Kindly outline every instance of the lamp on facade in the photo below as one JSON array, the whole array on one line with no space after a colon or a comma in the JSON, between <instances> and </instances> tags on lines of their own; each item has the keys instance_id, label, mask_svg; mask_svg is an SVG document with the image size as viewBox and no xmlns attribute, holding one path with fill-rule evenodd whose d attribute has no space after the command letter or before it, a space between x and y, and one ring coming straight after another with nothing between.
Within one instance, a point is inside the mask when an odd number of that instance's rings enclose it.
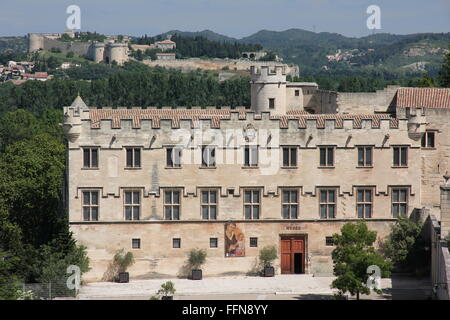
<instances>
[{"instance_id":1,"label":"lamp on facade","mask_svg":"<svg viewBox=\"0 0 450 320\"><path fill-rule=\"evenodd\" d=\"M447 170L444 176L443 176L445 180L445 184L446 186L450 184L449 183L450 176Z\"/></svg>"},{"instance_id":2,"label":"lamp on facade","mask_svg":"<svg viewBox=\"0 0 450 320\"><path fill-rule=\"evenodd\" d=\"M117 139L116 135L113 135L110 142L109 147L110 149L112 145Z\"/></svg>"},{"instance_id":3,"label":"lamp on facade","mask_svg":"<svg viewBox=\"0 0 450 320\"><path fill-rule=\"evenodd\" d=\"M382 147L384 147L385 143L386 143L390 136L389 134L386 134L382 143Z\"/></svg>"}]
</instances>

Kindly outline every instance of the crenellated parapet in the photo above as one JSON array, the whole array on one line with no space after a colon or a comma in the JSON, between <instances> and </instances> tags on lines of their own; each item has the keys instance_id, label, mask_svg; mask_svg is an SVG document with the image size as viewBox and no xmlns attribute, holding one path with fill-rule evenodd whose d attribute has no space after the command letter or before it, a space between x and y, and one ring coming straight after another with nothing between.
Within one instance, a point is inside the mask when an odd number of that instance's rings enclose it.
<instances>
[{"instance_id":1,"label":"crenellated parapet","mask_svg":"<svg viewBox=\"0 0 450 320\"><path fill-rule=\"evenodd\" d=\"M248 121L267 121L271 123L268 127L274 128L285 129L289 127L289 123L293 123L300 129L305 129L310 126L321 129L326 127L325 123L333 123L332 127L336 129L350 128L357 129L367 128L371 129L388 128L394 129L399 128L399 120L409 124L407 119L402 120L392 117L387 114L350 115L346 114L309 114L303 111L288 112L286 115L273 115L269 112L264 112L260 114L244 109L157 109L94 109L90 108L87 120L90 120L90 127L93 129L101 129L103 123L110 121L110 129L120 129L122 126L122 121L131 121L133 130L142 128L142 121L151 121L151 128L156 129L161 128L161 122L165 120L170 124L170 129L175 129L180 128L180 121L189 122L191 128L205 127L207 122L211 128L220 129L225 122L228 128L231 122Z\"/></svg>"}]
</instances>

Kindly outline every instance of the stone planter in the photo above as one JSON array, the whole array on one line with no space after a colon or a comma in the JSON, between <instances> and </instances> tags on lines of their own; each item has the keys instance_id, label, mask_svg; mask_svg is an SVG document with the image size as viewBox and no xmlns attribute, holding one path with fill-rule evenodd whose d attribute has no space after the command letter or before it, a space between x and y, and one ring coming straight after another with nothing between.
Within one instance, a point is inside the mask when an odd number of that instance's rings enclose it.
<instances>
[{"instance_id":1,"label":"stone planter","mask_svg":"<svg viewBox=\"0 0 450 320\"><path fill-rule=\"evenodd\" d=\"M194 269L196 270L192 270L192 275L191 279L194 280L202 280L202 270L200 269Z\"/></svg>"},{"instance_id":2,"label":"stone planter","mask_svg":"<svg viewBox=\"0 0 450 320\"><path fill-rule=\"evenodd\" d=\"M173 300L173 296L163 296L162 295L161 300Z\"/></svg>"},{"instance_id":3,"label":"stone planter","mask_svg":"<svg viewBox=\"0 0 450 320\"><path fill-rule=\"evenodd\" d=\"M121 283L128 283L129 281L129 273L127 272L121 272L120 271L119 276L118 282Z\"/></svg>"},{"instance_id":4,"label":"stone planter","mask_svg":"<svg viewBox=\"0 0 450 320\"><path fill-rule=\"evenodd\" d=\"M264 267L264 269L263 273L264 277L274 277L275 273L274 267L272 266L268 267Z\"/></svg>"}]
</instances>

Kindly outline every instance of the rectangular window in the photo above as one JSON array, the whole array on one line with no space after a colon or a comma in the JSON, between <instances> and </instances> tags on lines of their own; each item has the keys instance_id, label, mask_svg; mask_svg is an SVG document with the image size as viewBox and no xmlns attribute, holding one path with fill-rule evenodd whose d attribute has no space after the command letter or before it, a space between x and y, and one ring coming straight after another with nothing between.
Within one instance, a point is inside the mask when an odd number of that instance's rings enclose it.
<instances>
[{"instance_id":1,"label":"rectangular window","mask_svg":"<svg viewBox=\"0 0 450 320\"><path fill-rule=\"evenodd\" d=\"M408 193L408 188L393 188L392 191L392 196L391 200L392 204L392 215L395 219L401 215L405 217L407 213Z\"/></svg>"},{"instance_id":2,"label":"rectangular window","mask_svg":"<svg viewBox=\"0 0 450 320\"><path fill-rule=\"evenodd\" d=\"M83 220L86 221L98 221L99 211L99 192L97 191L84 191L82 192L83 200L82 206L83 210Z\"/></svg>"},{"instance_id":3,"label":"rectangular window","mask_svg":"<svg viewBox=\"0 0 450 320\"><path fill-rule=\"evenodd\" d=\"M282 148L283 156L283 167L296 167L297 165L297 148L295 147L284 147Z\"/></svg>"},{"instance_id":4,"label":"rectangular window","mask_svg":"<svg viewBox=\"0 0 450 320\"><path fill-rule=\"evenodd\" d=\"M218 246L218 238L210 238L210 248L217 248Z\"/></svg>"},{"instance_id":5,"label":"rectangular window","mask_svg":"<svg viewBox=\"0 0 450 320\"><path fill-rule=\"evenodd\" d=\"M83 167L86 168L98 168L98 152L99 148L83 148Z\"/></svg>"},{"instance_id":6,"label":"rectangular window","mask_svg":"<svg viewBox=\"0 0 450 320\"><path fill-rule=\"evenodd\" d=\"M140 249L141 245L141 240L139 239L132 239L132 249Z\"/></svg>"},{"instance_id":7,"label":"rectangular window","mask_svg":"<svg viewBox=\"0 0 450 320\"><path fill-rule=\"evenodd\" d=\"M126 167L129 168L140 168L141 166L141 149L139 148L126 148Z\"/></svg>"},{"instance_id":8,"label":"rectangular window","mask_svg":"<svg viewBox=\"0 0 450 320\"><path fill-rule=\"evenodd\" d=\"M283 190L282 193L282 215L283 219L297 219L298 217L298 191L296 190Z\"/></svg>"},{"instance_id":9,"label":"rectangular window","mask_svg":"<svg viewBox=\"0 0 450 320\"><path fill-rule=\"evenodd\" d=\"M295 96L299 96L299 90L295 90Z\"/></svg>"},{"instance_id":10,"label":"rectangular window","mask_svg":"<svg viewBox=\"0 0 450 320\"><path fill-rule=\"evenodd\" d=\"M260 217L260 190L245 190L244 193L244 213L245 219L259 219Z\"/></svg>"},{"instance_id":11,"label":"rectangular window","mask_svg":"<svg viewBox=\"0 0 450 320\"><path fill-rule=\"evenodd\" d=\"M334 147L321 147L319 148L320 152L320 166L323 167L333 167L334 165Z\"/></svg>"},{"instance_id":12,"label":"rectangular window","mask_svg":"<svg viewBox=\"0 0 450 320\"><path fill-rule=\"evenodd\" d=\"M181 167L181 161L182 151L181 147L175 147L173 148L167 148L166 151L166 163L167 167Z\"/></svg>"},{"instance_id":13,"label":"rectangular window","mask_svg":"<svg viewBox=\"0 0 450 320\"><path fill-rule=\"evenodd\" d=\"M373 148L371 147L358 147L358 166L361 167L372 167L372 154Z\"/></svg>"},{"instance_id":14,"label":"rectangular window","mask_svg":"<svg viewBox=\"0 0 450 320\"><path fill-rule=\"evenodd\" d=\"M140 218L141 204L140 198L141 192L139 191L125 191L124 193L125 197L125 201L124 205L125 211L125 219L128 220L139 220Z\"/></svg>"},{"instance_id":15,"label":"rectangular window","mask_svg":"<svg viewBox=\"0 0 450 320\"><path fill-rule=\"evenodd\" d=\"M250 247L258 247L258 238L256 237L250 237Z\"/></svg>"},{"instance_id":16,"label":"rectangular window","mask_svg":"<svg viewBox=\"0 0 450 320\"><path fill-rule=\"evenodd\" d=\"M258 164L258 147L256 146L245 146L244 151L244 166L251 167L256 167Z\"/></svg>"},{"instance_id":17,"label":"rectangular window","mask_svg":"<svg viewBox=\"0 0 450 320\"><path fill-rule=\"evenodd\" d=\"M357 214L358 218L371 218L372 216L373 202L373 194L372 189L357 189L357 197L356 201L357 209Z\"/></svg>"},{"instance_id":18,"label":"rectangular window","mask_svg":"<svg viewBox=\"0 0 450 320\"><path fill-rule=\"evenodd\" d=\"M393 147L393 166L396 167L406 167L408 162L407 163L408 147L404 146L406 147Z\"/></svg>"},{"instance_id":19,"label":"rectangular window","mask_svg":"<svg viewBox=\"0 0 450 320\"><path fill-rule=\"evenodd\" d=\"M326 246L334 246L333 236L332 238L332 236L328 236L325 238L326 242Z\"/></svg>"},{"instance_id":20,"label":"rectangular window","mask_svg":"<svg viewBox=\"0 0 450 320\"><path fill-rule=\"evenodd\" d=\"M321 189L320 191L319 200L320 214L320 218L324 219L331 218L335 218L336 216L336 190L332 189Z\"/></svg>"},{"instance_id":21,"label":"rectangular window","mask_svg":"<svg viewBox=\"0 0 450 320\"><path fill-rule=\"evenodd\" d=\"M164 194L164 211L165 219L168 220L180 220L180 209L181 205L180 196L180 191L172 190L170 191L165 191Z\"/></svg>"},{"instance_id":22,"label":"rectangular window","mask_svg":"<svg viewBox=\"0 0 450 320\"><path fill-rule=\"evenodd\" d=\"M181 239L179 238L173 238L173 248L181 248Z\"/></svg>"},{"instance_id":23,"label":"rectangular window","mask_svg":"<svg viewBox=\"0 0 450 320\"><path fill-rule=\"evenodd\" d=\"M215 167L216 163L215 158L215 148L210 146L203 146L202 149L202 167Z\"/></svg>"},{"instance_id":24,"label":"rectangular window","mask_svg":"<svg viewBox=\"0 0 450 320\"><path fill-rule=\"evenodd\" d=\"M424 148L434 148L435 146L435 132L433 131L426 131L424 135L422 136L421 145Z\"/></svg>"},{"instance_id":25,"label":"rectangular window","mask_svg":"<svg viewBox=\"0 0 450 320\"><path fill-rule=\"evenodd\" d=\"M269 98L269 109L274 109L275 107L275 98Z\"/></svg>"},{"instance_id":26,"label":"rectangular window","mask_svg":"<svg viewBox=\"0 0 450 320\"><path fill-rule=\"evenodd\" d=\"M202 219L213 219L213 220L217 219L217 191L213 190L209 190L205 191L201 191L201 211Z\"/></svg>"}]
</instances>

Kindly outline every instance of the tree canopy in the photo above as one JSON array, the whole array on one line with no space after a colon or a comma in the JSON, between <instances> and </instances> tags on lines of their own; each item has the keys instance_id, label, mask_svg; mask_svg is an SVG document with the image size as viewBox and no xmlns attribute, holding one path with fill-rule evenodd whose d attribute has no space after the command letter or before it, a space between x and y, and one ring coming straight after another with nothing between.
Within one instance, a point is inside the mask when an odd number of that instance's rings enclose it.
<instances>
[{"instance_id":1,"label":"tree canopy","mask_svg":"<svg viewBox=\"0 0 450 320\"><path fill-rule=\"evenodd\" d=\"M333 240L336 247L332 253L332 257L334 265L334 275L338 277L332 283L332 288L337 288L341 294L348 292L352 295L356 295L358 300L360 294L370 294L370 288L366 286L369 276L368 267L373 265L379 267L381 272L381 276L385 277L389 275L391 267L390 263L383 258L374 248L373 245L377 237L377 233L368 229L367 224L363 221L359 221L355 223L346 223L341 229L341 234L333 234ZM375 288L378 293L380 291Z\"/></svg>"}]
</instances>

